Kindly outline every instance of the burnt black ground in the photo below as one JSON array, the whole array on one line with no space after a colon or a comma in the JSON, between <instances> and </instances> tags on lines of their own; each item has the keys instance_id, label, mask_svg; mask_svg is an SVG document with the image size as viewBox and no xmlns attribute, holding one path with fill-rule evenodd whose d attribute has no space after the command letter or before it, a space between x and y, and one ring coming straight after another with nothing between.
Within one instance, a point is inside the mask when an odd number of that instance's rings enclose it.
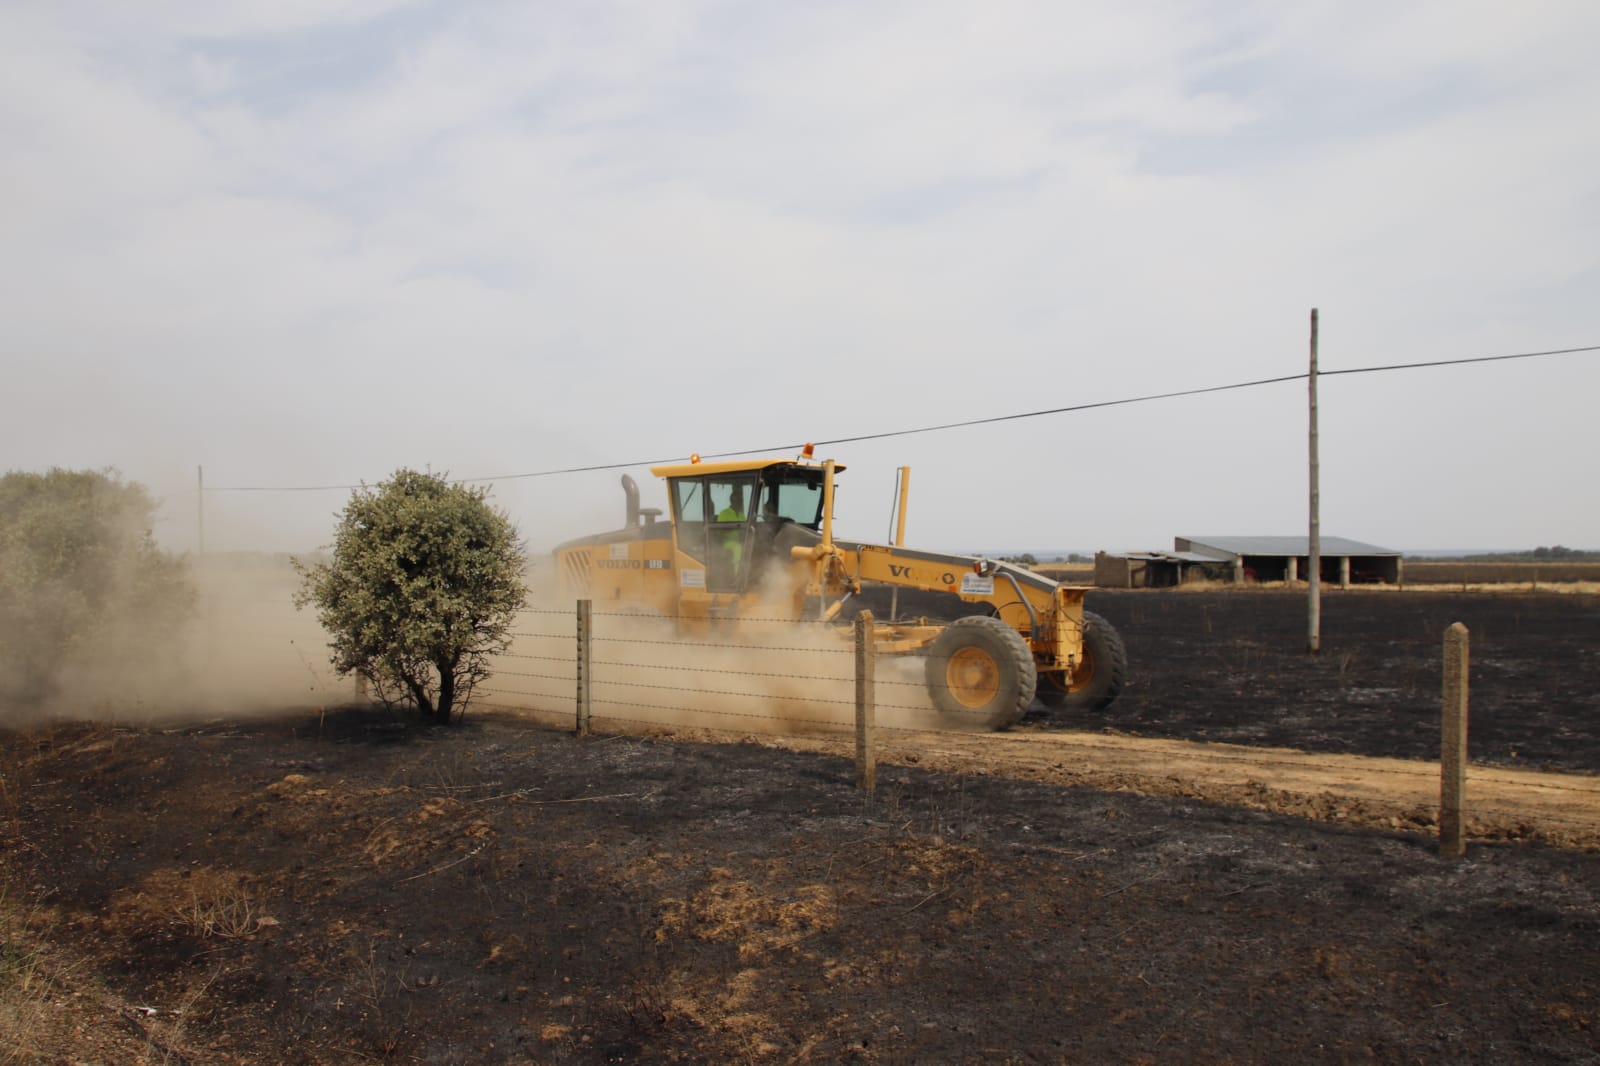
<instances>
[{"instance_id":1,"label":"burnt black ground","mask_svg":"<svg viewBox=\"0 0 1600 1066\"><path fill-rule=\"evenodd\" d=\"M1075 729L1108 725L1135 735L1289 747L1311 751L1431 759L1439 758L1443 633L1455 621L1468 626L1470 643L1470 756L1486 764L1600 772L1600 597L1554 593L1464 593L1329 590L1322 599L1322 653L1307 655L1307 602L1302 592L1094 592L1086 602L1118 627L1129 649L1132 683L1118 702L1101 716L1062 716L1055 721Z\"/></svg>"},{"instance_id":2,"label":"burnt black ground","mask_svg":"<svg viewBox=\"0 0 1600 1066\"><path fill-rule=\"evenodd\" d=\"M738 739L715 745L672 736L578 738L515 718L475 715L457 729L428 728L369 708L166 729L76 725L0 737L0 855L13 944L46 944L57 1031L41 1025L21 1061L324 1063L1449 1061L1600 1061L1600 857L1530 844L1475 844L1464 861L1441 860L1426 836L1342 828L1226 806L883 765L875 798L855 791L849 762ZM1593 602L1497 600L1475 616L1468 602L1376 595L1328 603L1327 651L1307 667L1297 602L1233 594L1095 594L1092 606L1121 625L1136 665L1125 700L1094 725L1156 735L1425 752L1437 687L1436 644L1448 621L1475 623L1474 664L1502 662L1513 685L1475 679L1475 725L1520 746L1516 707L1533 704L1563 739L1544 743L1566 765L1596 765L1591 693L1568 688L1567 670L1592 679ZM1377 714L1359 697L1301 703L1362 666L1335 667L1343 648L1371 669L1346 694L1404 675L1417 710ZM1545 697L1540 650L1563 672Z\"/></svg>"},{"instance_id":3,"label":"burnt black ground","mask_svg":"<svg viewBox=\"0 0 1600 1066\"><path fill-rule=\"evenodd\" d=\"M1444 631L1455 621L1468 626L1470 647L1470 757L1483 764L1600 772L1600 596L1554 592L1473 593L1327 589L1322 598L1321 652L1308 654L1308 607L1304 590L1214 588L1173 590L1095 590L1085 604L1116 626L1128 649L1131 681L1117 702L1103 712L1061 712L1035 705L1026 728L1114 729L1130 735L1294 748L1310 751L1420 759L1438 759ZM902 614L950 617L984 610L942 597L900 593ZM872 589L861 600L881 617L887 615L888 594Z\"/></svg>"}]
</instances>

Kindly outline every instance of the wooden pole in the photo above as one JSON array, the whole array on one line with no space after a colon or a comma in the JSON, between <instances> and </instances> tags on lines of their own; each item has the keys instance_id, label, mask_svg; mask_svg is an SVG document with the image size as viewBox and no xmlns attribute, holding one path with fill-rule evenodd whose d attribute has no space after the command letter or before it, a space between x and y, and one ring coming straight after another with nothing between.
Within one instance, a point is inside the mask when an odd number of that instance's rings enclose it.
<instances>
[{"instance_id":1,"label":"wooden pole","mask_svg":"<svg viewBox=\"0 0 1600 1066\"><path fill-rule=\"evenodd\" d=\"M870 611L862 611L855 620L856 724L857 787L871 793L875 788L875 663L874 620Z\"/></svg>"},{"instance_id":2,"label":"wooden pole","mask_svg":"<svg viewBox=\"0 0 1600 1066\"><path fill-rule=\"evenodd\" d=\"M1447 629L1444 638L1441 767L1441 793L1439 823L1439 853L1445 857L1462 857L1465 853L1464 818L1464 794L1467 754L1469 640L1468 628L1457 621Z\"/></svg>"},{"instance_id":3,"label":"wooden pole","mask_svg":"<svg viewBox=\"0 0 1600 1066\"><path fill-rule=\"evenodd\" d=\"M1308 618L1308 653L1315 654L1320 652L1320 578L1321 562L1318 433L1318 309L1312 308L1310 314L1309 400L1309 501Z\"/></svg>"},{"instance_id":4,"label":"wooden pole","mask_svg":"<svg viewBox=\"0 0 1600 1066\"><path fill-rule=\"evenodd\" d=\"M591 720L591 655L592 633L591 600L577 600L577 620L576 624L577 646L576 679L576 734L581 737L589 735Z\"/></svg>"},{"instance_id":5,"label":"wooden pole","mask_svg":"<svg viewBox=\"0 0 1600 1066\"><path fill-rule=\"evenodd\" d=\"M906 511L908 502L910 466L901 466L897 471L896 524L892 533L894 546L903 547L905 542ZM891 593L889 619L891 623L898 619L898 586L893 586Z\"/></svg>"}]
</instances>

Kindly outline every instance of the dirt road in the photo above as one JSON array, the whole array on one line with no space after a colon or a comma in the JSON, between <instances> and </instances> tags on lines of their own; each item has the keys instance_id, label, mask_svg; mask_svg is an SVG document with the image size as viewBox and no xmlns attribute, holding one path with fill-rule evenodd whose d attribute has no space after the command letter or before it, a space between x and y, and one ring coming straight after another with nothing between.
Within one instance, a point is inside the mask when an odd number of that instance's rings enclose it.
<instances>
[{"instance_id":1,"label":"dirt road","mask_svg":"<svg viewBox=\"0 0 1600 1066\"><path fill-rule=\"evenodd\" d=\"M1001 734L896 733L880 748L879 761L963 774L992 774L1072 786L1219 802L1355 825L1424 830L1436 826L1440 784L1437 762L1356 756L1135 737L1115 734L1033 730ZM1477 766L1469 769L1466 795L1469 835L1481 839L1538 839L1564 846L1600 851L1600 776ZM851 755L854 738L811 738L772 740L776 747Z\"/></svg>"}]
</instances>

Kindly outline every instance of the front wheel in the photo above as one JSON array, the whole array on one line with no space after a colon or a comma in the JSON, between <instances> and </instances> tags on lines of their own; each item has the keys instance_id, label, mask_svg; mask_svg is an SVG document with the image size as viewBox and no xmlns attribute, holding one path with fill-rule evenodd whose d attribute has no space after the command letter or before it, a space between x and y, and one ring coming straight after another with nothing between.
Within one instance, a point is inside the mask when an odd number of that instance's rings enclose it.
<instances>
[{"instance_id":1,"label":"front wheel","mask_svg":"<svg viewBox=\"0 0 1600 1066\"><path fill-rule=\"evenodd\" d=\"M999 729L1018 722L1034 699L1038 676L1031 651L1017 631L996 617L966 616L951 623L936 636L929 648L925 665L927 687L935 707L957 724L972 727Z\"/></svg>"},{"instance_id":2,"label":"front wheel","mask_svg":"<svg viewBox=\"0 0 1600 1066\"><path fill-rule=\"evenodd\" d=\"M1046 672L1038 683L1038 696L1047 706L1078 710L1101 710L1113 703L1126 683L1127 653L1119 633L1106 619L1092 612L1084 611L1083 658L1076 672L1068 679L1058 672Z\"/></svg>"}]
</instances>

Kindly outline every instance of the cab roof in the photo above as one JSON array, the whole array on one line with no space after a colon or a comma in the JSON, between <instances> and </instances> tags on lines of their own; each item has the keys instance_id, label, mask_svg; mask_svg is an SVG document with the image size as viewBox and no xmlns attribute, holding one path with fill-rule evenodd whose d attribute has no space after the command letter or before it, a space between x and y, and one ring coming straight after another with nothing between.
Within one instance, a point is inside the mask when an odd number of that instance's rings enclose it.
<instances>
[{"instance_id":1,"label":"cab roof","mask_svg":"<svg viewBox=\"0 0 1600 1066\"><path fill-rule=\"evenodd\" d=\"M651 467L651 473L661 478L692 477L715 475L759 472L775 466L790 466L819 470L824 467L822 462L809 462L797 459L783 458L717 462L704 462L656 466ZM835 473L843 471L845 465L835 463L834 468Z\"/></svg>"}]
</instances>

